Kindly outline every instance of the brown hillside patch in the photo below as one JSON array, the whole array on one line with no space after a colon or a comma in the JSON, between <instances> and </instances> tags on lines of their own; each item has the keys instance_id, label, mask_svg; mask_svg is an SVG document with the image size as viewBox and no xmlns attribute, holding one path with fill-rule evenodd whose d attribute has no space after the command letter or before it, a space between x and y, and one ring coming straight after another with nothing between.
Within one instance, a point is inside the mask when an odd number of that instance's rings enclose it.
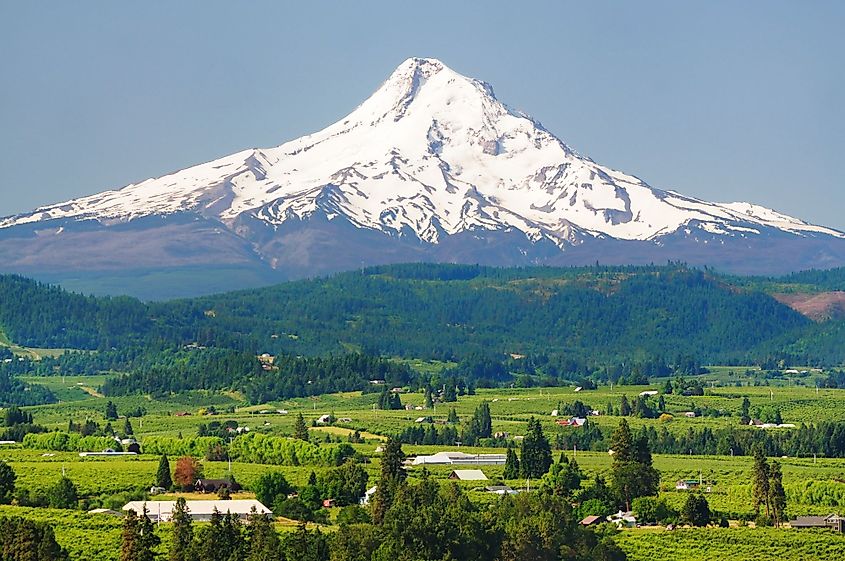
<instances>
[{"instance_id":1,"label":"brown hillside patch","mask_svg":"<svg viewBox=\"0 0 845 561\"><path fill-rule=\"evenodd\" d=\"M845 319L845 291L835 291L810 294L806 293L780 293L771 295L777 300L804 315L816 321L825 321L831 319Z\"/></svg>"}]
</instances>

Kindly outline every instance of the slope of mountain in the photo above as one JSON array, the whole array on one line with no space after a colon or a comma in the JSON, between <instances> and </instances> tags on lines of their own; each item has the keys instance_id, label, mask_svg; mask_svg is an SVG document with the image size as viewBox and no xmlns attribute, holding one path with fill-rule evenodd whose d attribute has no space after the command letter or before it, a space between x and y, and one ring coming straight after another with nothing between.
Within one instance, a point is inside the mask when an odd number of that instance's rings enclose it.
<instances>
[{"instance_id":1,"label":"slope of mountain","mask_svg":"<svg viewBox=\"0 0 845 561\"><path fill-rule=\"evenodd\" d=\"M271 149L252 149L123 188L37 209L31 213L0 219L0 261L5 269L42 274L71 271L88 274L130 268L137 271L223 266L248 268L280 278L309 276L371 264L411 261L444 261L504 265L612 263L644 263L678 259L742 273L766 273L845 265L845 234L748 203L715 204L652 187L641 180L583 158L530 117L499 103L488 84L460 75L435 59L407 59L371 97L346 117L323 130Z\"/></svg>"},{"instance_id":2,"label":"slope of mountain","mask_svg":"<svg viewBox=\"0 0 845 561\"><path fill-rule=\"evenodd\" d=\"M597 362L656 356L674 359L679 353L718 363L740 363L760 357L755 349L765 345L765 357L777 354L802 337L834 332L833 324L816 324L761 291L731 284L731 278L682 267L517 268L503 269L464 265L419 264L382 266L320 279L290 282L270 287L171 302L145 304L131 298L99 298L80 296L14 276L0 276L0 328L16 343L34 347L129 350L141 347L181 347L192 344L256 353L265 352L310 356L342 353L354 348L373 354L414 358L461 359L475 353L501 357L507 353L560 355ZM806 364L832 360L845 350L816 355L809 344L798 349Z\"/></svg>"}]
</instances>

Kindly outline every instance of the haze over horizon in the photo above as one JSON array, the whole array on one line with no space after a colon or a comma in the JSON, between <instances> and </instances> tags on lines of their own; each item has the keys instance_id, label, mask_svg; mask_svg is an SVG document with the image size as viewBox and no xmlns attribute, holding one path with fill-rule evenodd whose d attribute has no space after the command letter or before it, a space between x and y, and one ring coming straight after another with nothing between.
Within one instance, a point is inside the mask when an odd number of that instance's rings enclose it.
<instances>
[{"instance_id":1,"label":"haze over horizon","mask_svg":"<svg viewBox=\"0 0 845 561\"><path fill-rule=\"evenodd\" d=\"M845 43L839 32L845 10L835 3L816 3L809 8L784 2L748 3L738 7L721 1L695 8L657 2L627 6L537 3L526 9L522 20L501 3L487 3L483 12L468 5L432 4L424 10L398 9L381 1L363 6L330 3L331 8L256 3L249 9L210 2L191 2L165 8L98 6L96 11L72 6L2 5L0 18L20 22L0 38L0 48L15 55L0 60L0 71L17 86L0 90L0 164L5 170L3 216L121 186L252 147L269 147L318 130L353 110L408 56L436 56L461 73L492 83L500 100L533 116L580 153L643 179L653 186L713 201L745 201L770 207L809 221L845 230L841 184L835 171L845 138L845 117L839 99L845 80L836 69Z\"/></svg>"}]
</instances>

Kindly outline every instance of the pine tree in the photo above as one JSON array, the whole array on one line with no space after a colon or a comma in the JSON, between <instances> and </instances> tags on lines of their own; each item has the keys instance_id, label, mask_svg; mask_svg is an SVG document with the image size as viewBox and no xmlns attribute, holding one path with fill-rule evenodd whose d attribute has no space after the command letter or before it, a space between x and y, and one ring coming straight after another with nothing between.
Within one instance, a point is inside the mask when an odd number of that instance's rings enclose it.
<instances>
[{"instance_id":1,"label":"pine tree","mask_svg":"<svg viewBox=\"0 0 845 561\"><path fill-rule=\"evenodd\" d=\"M176 500L171 517L173 536L168 557L169 561L191 561L191 550L193 539L193 534L192 519L184 497L180 497Z\"/></svg>"},{"instance_id":2,"label":"pine tree","mask_svg":"<svg viewBox=\"0 0 845 561\"><path fill-rule=\"evenodd\" d=\"M11 499L14 493L17 476L13 468L4 461L0 461L0 504L7 504Z\"/></svg>"},{"instance_id":3,"label":"pine tree","mask_svg":"<svg viewBox=\"0 0 845 561\"><path fill-rule=\"evenodd\" d=\"M770 490L769 467L767 460L761 448L757 447L754 452L754 458L752 472L752 490L753 506L756 513L759 517L761 505L765 507L765 517L771 519L770 498L771 500Z\"/></svg>"},{"instance_id":4,"label":"pine tree","mask_svg":"<svg viewBox=\"0 0 845 561\"><path fill-rule=\"evenodd\" d=\"M431 389L428 385L425 388L425 408L428 409L432 408L434 404L433 401Z\"/></svg>"},{"instance_id":5,"label":"pine tree","mask_svg":"<svg viewBox=\"0 0 845 561\"><path fill-rule=\"evenodd\" d=\"M448 380L444 386L443 397L443 402L457 402L457 394L455 384L453 380Z\"/></svg>"},{"instance_id":6,"label":"pine tree","mask_svg":"<svg viewBox=\"0 0 845 561\"><path fill-rule=\"evenodd\" d=\"M62 476L48 491L47 496L50 508L75 509L78 505L78 493L75 484L67 476Z\"/></svg>"},{"instance_id":7,"label":"pine tree","mask_svg":"<svg viewBox=\"0 0 845 561\"><path fill-rule=\"evenodd\" d=\"M118 414L116 405L112 401L108 401L105 408L105 418L110 421L118 419Z\"/></svg>"},{"instance_id":8,"label":"pine tree","mask_svg":"<svg viewBox=\"0 0 845 561\"><path fill-rule=\"evenodd\" d=\"M492 422L488 403L485 400L475 411L471 424L471 432L478 438L490 438L492 435Z\"/></svg>"},{"instance_id":9,"label":"pine tree","mask_svg":"<svg viewBox=\"0 0 845 561\"><path fill-rule=\"evenodd\" d=\"M632 501L637 497L657 494L660 474L653 467L651 454L648 444L648 440L644 437L634 440L627 422L623 417L611 438L610 448L613 453L612 467L613 489L620 503L625 505L626 510L630 510Z\"/></svg>"},{"instance_id":10,"label":"pine tree","mask_svg":"<svg viewBox=\"0 0 845 561\"><path fill-rule=\"evenodd\" d=\"M632 411L631 407L626 396L627 395L622 394L619 410L619 415L624 417L626 416L630 416Z\"/></svg>"},{"instance_id":11,"label":"pine tree","mask_svg":"<svg viewBox=\"0 0 845 561\"><path fill-rule=\"evenodd\" d=\"M220 552L220 558L229 561L237 561L243 558L243 537L241 533L242 527L238 515L227 513L223 516L222 525L222 549Z\"/></svg>"},{"instance_id":12,"label":"pine tree","mask_svg":"<svg viewBox=\"0 0 845 561\"><path fill-rule=\"evenodd\" d=\"M512 480L520 478L520 463L515 451L511 448L507 449L506 461L504 469L503 478L506 480Z\"/></svg>"},{"instance_id":13,"label":"pine tree","mask_svg":"<svg viewBox=\"0 0 845 561\"><path fill-rule=\"evenodd\" d=\"M460 420L458 416L454 407L451 407L447 418L447 422L451 424L456 424L460 422Z\"/></svg>"},{"instance_id":14,"label":"pine tree","mask_svg":"<svg viewBox=\"0 0 845 561\"><path fill-rule=\"evenodd\" d=\"M138 517L134 510L129 510L124 518L121 537L120 561L137 561L139 557L138 551L140 547L139 540L140 525Z\"/></svg>"},{"instance_id":15,"label":"pine tree","mask_svg":"<svg viewBox=\"0 0 845 561\"><path fill-rule=\"evenodd\" d=\"M294 426L294 433L293 438L309 442L309 434L308 429L303 416L301 412L297 416Z\"/></svg>"},{"instance_id":16,"label":"pine tree","mask_svg":"<svg viewBox=\"0 0 845 561\"><path fill-rule=\"evenodd\" d=\"M124 435L128 437L133 435L134 433L132 425L130 421L129 417L126 417L123 429Z\"/></svg>"},{"instance_id":17,"label":"pine tree","mask_svg":"<svg viewBox=\"0 0 845 561\"><path fill-rule=\"evenodd\" d=\"M249 551L244 561L277 561L280 557L280 540L267 515L259 513L253 508L247 519L246 536L246 551Z\"/></svg>"},{"instance_id":18,"label":"pine tree","mask_svg":"<svg viewBox=\"0 0 845 561\"><path fill-rule=\"evenodd\" d=\"M169 461L166 454L161 456L157 472L155 486L170 490L169 489L173 486Z\"/></svg>"},{"instance_id":19,"label":"pine tree","mask_svg":"<svg viewBox=\"0 0 845 561\"><path fill-rule=\"evenodd\" d=\"M155 558L155 549L160 543L160 539L155 533L155 527L148 515L148 509L144 506L139 522L140 531L139 534L139 555L135 561L153 561Z\"/></svg>"},{"instance_id":20,"label":"pine tree","mask_svg":"<svg viewBox=\"0 0 845 561\"><path fill-rule=\"evenodd\" d=\"M528 422L528 430L522 441L520 457L522 476L528 478L540 478L548 471L553 462L550 445L544 434L539 421L532 416Z\"/></svg>"},{"instance_id":21,"label":"pine tree","mask_svg":"<svg viewBox=\"0 0 845 561\"><path fill-rule=\"evenodd\" d=\"M391 506L396 493L404 483L407 475L403 466L405 456L401 447L401 442L393 437L389 437L384 447L381 459L381 471L380 478L373 501L373 520L377 525L383 522L385 513Z\"/></svg>"},{"instance_id":22,"label":"pine tree","mask_svg":"<svg viewBox=\"0 0 845 561\"><path fill-rule=\"evenodd\" d=\"M149 517L145 506L140 516L133 510L129 510L124 520L121 539L120 561L152 561L156 558L154 550L160 542L160 538L155 533L153 524Z\"/></svg>"},{"instance_id":23,"label":"pine tree","mask_svg":"<svg viewBox=\"0 0 845 561\"><path fill-rule=\"evenodd\" d=\"M772 517L774 523L776 527L780 527L782 523L786 518L785 510L786 508L786 497L784 488L782 482L782 472L780 463L776 461L772 461L768 471L769 475L769 502L771 507Z\"/></svg>"},{"instance_id":24,"label":"pine tree","mask_svg":"<svg viewBox=\"0 0 845 561\"><path fill-rule=\"evenodd\" d=\"M682 516L683 520L692 526L701 527L707 526L711 520L711 513L708 502L704 496L699 494L689 494L682 510Z\"/></svg>"}]
</instances>

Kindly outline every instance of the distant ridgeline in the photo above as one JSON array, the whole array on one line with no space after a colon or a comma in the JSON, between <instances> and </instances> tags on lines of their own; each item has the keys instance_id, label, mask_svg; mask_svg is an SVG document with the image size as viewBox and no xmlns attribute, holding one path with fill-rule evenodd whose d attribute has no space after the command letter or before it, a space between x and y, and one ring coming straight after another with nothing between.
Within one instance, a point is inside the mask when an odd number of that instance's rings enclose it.
<instances>
[{"instance_id":1,"label":"distant ridgeline","mask_svg":"<svg viewBox=\"0 0 845 561\"><path fill-rule=\"evenodd\" d=\"M9 340L28 347L76 349L80 351L38 361L3 360L0 369L0 402L17 402L16 374L125 372L129 375L110 381L104 389L111 394L230 387L236 381L255 399L362 388L376 374L407 384L416 374L378 356L444 360L459 363L448 375L481 385L509 381L513 371L536 377L538 382L666 375L679 370L693 374L700 364L759 364L781 360L790 364L839 366L845 362L845 321L813 322L768 294L793 290L826 291L845 289L845 270L807 272L779 279L730 277L677 265L658 267L522 268L503 269L461 265L414 264L377 267L330 277L194 299L147 303L126 297L100 298L79 295L16 276L0 276L0 328ZM295 374L282 381L258 362L255 355L266 352L278 357L275 365Z\"/></svg>"}]
</instances>

